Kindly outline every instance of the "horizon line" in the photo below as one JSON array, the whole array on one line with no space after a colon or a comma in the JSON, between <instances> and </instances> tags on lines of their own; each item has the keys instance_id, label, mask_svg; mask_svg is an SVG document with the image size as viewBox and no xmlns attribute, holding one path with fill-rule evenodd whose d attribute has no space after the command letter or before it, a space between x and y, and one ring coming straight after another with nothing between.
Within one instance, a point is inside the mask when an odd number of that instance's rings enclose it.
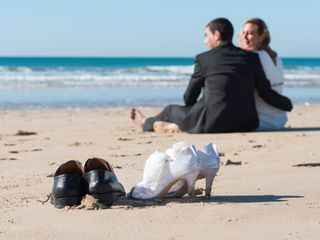
<instances>
[{"instance_id":1,"label":"horizon line","mask_svg":"<svg viewBox=\"0 0 320 240\"><path fill-rule=\"evenodd\" d=\"M87 56L79 56L61 55L57 56L51 55L32 55L17 55L1 56L0 54L0 58L195 58L195 56L95 56L91 55ZM319 56L280 56L280 58L320 58L320 54Z\"/></svg>"}]
</instances>

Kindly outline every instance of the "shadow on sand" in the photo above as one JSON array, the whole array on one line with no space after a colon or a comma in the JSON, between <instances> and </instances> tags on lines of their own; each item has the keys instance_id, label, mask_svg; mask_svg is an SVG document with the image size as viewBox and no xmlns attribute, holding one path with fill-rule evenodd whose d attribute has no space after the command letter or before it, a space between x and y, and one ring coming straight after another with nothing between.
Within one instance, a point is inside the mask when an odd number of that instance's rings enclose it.
<instances>
[{"instance_id":1,"label":"shadow on sand","mask_svg":"<svg viewBox=\"0 0 320 240\"><path fill-rule=\"evenodd\" d=\"M122 199L114 203L113 208L141 208L153 206L164 206L170 203L188 204L193 203L214 203L218 204L237 203L241 204L248 203L263 203L282 202L286 202L290 199L295 198L303 198L304 196L280 195L225 195L227 196L221 195L216 195L208 199L202 196L199 196L191 198L186 197L182 198L174 199L167 199L163 200L157 199L150 201L140 200Z\"/></svg>"},{"instance_id":2,"label":"shadow on sand","mask_svg":"<svg viewBox=\"0 0 320 240\"><path fill-rule=\"evenodd\" d=\"M280 195L279 195L231 195L227 196L214 196L213 198L213 202L222 203L261 203L266 202L264 203L271 202L286 202L289 200L287 199L296 198L303 198L303 196Z\"/></svg>"},{"instance_id":3,"label":"shadow on sand","mask_svg":"<svg viewBox=\"0 0 320 240\"><path fill-rule=\"evenodd\" d=\"M303 132L316 131L320 131L320 127L303 127L299 128L299 127L294 128L296 127L293 127L289 128L285 128L280 130L270 131L269 130L263 131L255 131L261 133L266 132Z\"/></svg>"}]
</instances>

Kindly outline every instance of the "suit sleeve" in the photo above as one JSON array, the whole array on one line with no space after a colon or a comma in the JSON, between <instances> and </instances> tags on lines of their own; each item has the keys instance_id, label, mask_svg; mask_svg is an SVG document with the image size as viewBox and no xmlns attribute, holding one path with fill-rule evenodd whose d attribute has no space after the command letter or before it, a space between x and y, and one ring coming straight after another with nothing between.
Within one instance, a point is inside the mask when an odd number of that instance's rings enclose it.
<instances>
[{"instance_id":1,"label":"suit sleeve","mask_svg":"<svg viewBox=\"0 0 320 240\"><path fill-rule=\"evenodd\" d=\"M259 58L257 55L256 66L256 77L255 88L257 89L258 93L261 97L264 100L268 103L273 106L281 109L285 111L291 111L293 107L290 99L280 94L273 90L272 90L270 82L266 77Z\"/></svg>"},{"instance_id":2,"label":"suit sleeve","mask_svg":"<svg viewBox=\"0 0 320 240\"><path fill-rule=\"evenodd\" d=\"M188 106L192 105L196 103L199 96L204 85L204 78L202 75L200 67L197 59L196 58L195 63L194 71L193 73L190 80L187 88L184 94L184 101L186 106Z\"/></svg>"}]
</instances>

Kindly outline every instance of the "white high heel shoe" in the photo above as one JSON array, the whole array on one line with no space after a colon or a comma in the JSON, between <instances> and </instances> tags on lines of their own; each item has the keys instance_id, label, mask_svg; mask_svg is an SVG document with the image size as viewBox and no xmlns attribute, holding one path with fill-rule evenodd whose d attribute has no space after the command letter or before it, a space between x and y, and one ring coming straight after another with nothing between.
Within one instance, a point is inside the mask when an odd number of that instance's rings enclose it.
<instances>
[{"instance_id":1,"label":"white high heel shoe","mask_svg":"<svg viewBox=\"0 0 320 240\"><path fill-rule=\"evenodd\" d=\"M217 150L216 145L215 145L211 143L206 145L201 149L197 151L197 155L199 160L199 172L198 179L205 178L206 178L205 195L206 197L210 198L211 196L212 185L215 177L220 167L220 158Z\"/></svg>"},{"instance_id":2,"label":"white high heel shoe","mask_svg":"<svg viewBox=\"0 0 320 240\"><path fill-rule=\"evenodd\" d=\"M199 168L196 154L191 147L189 147L185 144L177 143L179 144L173 146L172 151L167 151L168 154L157 151L150 155L145 164L144 172L142 181L134 186L128 196L133 199L150 200L160 198L165 198L172 186L179 182L183 182L183 188L181 188L176 192L182 191L191 195L193 192L195 182L199 173ZM172 155L174 159L171 158Z\"/></svg>"},{"instance_id":3,"label":"white high heel shoe","mask_svg":"<svg viewBox=\"0 0 320 240\"><path fill-rule=\"evenodd\" d=\"M198 164L198 174L194 182L193 187L195 184L196 180L206 178L205 189L205 196L210 199L211 195L212 185L215 177L220 167L220 158L216 146L211 143L206 145L201 149L197 150L194 145L191 146L192 150L196 153ZM172 187L166 197L169 198L179 198L186 194L187 192L183 182L179 182ZM189 190L187 195L193 195Z\"/></svg>"}]
</instances>

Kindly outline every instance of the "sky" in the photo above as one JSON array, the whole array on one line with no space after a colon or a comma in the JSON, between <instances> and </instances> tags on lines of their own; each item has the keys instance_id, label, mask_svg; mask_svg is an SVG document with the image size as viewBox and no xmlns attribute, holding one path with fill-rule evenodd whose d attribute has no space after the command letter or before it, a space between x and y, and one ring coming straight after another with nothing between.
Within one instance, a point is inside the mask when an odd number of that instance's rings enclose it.
<instances>
[{"instance_id":1,"label":"sky","mask_svg":"<svg viewBox=\"0 0 320 240\"><path fill-rule=\"evenodd\" d=\"M320 0L271 0L265 1L255 0L158 0L38 0L11 0L9 1L1 1L0 10L0 27L1 31L0 46L0 56L70 56L79 57L83 56L100 57L193 57L197 54L207 50L203 42L205 25L211 20L218 17L228 18L233 24L235 29L234 43L237 44L237 37L245 20L252 17L259 17L265 20L269 28L272 39L271 46L281 57L320 57Z\"/></svg>"}]
</instances>

